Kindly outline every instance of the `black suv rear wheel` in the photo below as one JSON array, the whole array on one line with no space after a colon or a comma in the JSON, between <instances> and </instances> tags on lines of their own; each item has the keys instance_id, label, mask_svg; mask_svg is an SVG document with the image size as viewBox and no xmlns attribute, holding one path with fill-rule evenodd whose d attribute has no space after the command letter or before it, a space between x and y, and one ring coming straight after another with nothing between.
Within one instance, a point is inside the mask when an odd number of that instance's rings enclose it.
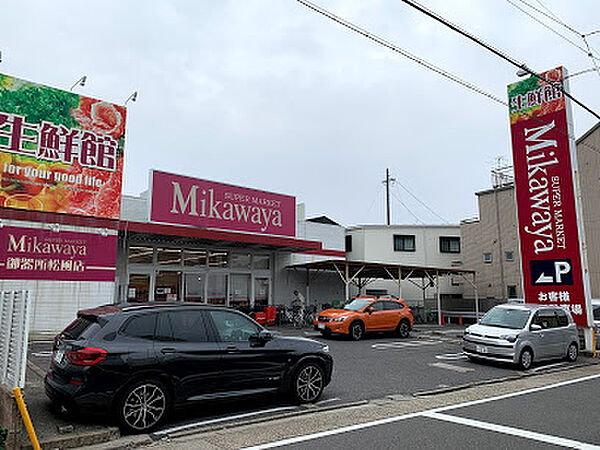
<instances>
[{"instance_id":1,"label":"black suv rear wheel","mask_svg":"<svg viewBox=\"0 0 600 450\"><path fill-rule=\"evenodd\" d=\"M165 386L160 382L153 380L145 380L133 384L125 388L120 398L118 406L118 416L121 426L125 429L132 432L145 432L150 430L157 426L166 417L169 407L169 393Z\"/></svg>"}]
</instances>

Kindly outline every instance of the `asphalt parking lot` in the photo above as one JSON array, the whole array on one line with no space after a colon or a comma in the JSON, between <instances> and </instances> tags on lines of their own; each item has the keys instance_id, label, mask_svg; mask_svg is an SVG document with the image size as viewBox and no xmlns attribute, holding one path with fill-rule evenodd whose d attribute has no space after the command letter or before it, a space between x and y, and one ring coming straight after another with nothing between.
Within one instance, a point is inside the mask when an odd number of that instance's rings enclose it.
<instances>
[{"instance_id":1,"label":"asphalt parking lot","mask_svg":"<svg viewBox=\"0 0 600 450\"><path fill-rule=\"evenodd\" d=\"M396 398L410 398L435 392L454 389L471 384L522 376L524 373L509 365L473 363L462 355L460 344L461 328L420 327L414 330L409 338L403 339L384 334L370 335L364 340L356 342L340 337L324 338L312 330L277 329L282 334L310 337L327 344L334 359L334 375L331 383L326 389L316 408L334 407L377 399ZM262 419L306 410L307 406L299 407L280 397L264 396L255 398L209 404L204 403L176 411L168 422L155 432L154 437L159 438L215 425L255 419ZM50 361L51 342L31 342L29 356L30 362L39 369L37 375L31 376L29 382L36 383L35 389L29 389L30 412L34 421L44 422L39 428L41 440L68 439L69 433L57 436L56 424L71 431L72 435L92 430L97 432L103 423L111 427L114 435L114 423L76 417L70 417L50 411L49 404L43 392L40 374L46 370ZM557 361L533 367L527 374L538 373L574 366L563 361ZM586 359L582 358L575 364L586 364Z\"/></svg>"},{"instance_id":2,"label":"asphalt parking lot","mask_svg":"<svg viewBox=\"0 0 600 450\"><path fill-rule=\"evenodd\" d=\"M371 448L376 449L399 448L421 448L436 449L459 448L554 448L558 447L600 449L600 430L597 425L597 397L589 393L600 392L600 374L537 388L425 411L391 417L384 419L276 441L248 448L255 450L274 448L304 449L309 448Z\"/></svg>"}]
</instances>

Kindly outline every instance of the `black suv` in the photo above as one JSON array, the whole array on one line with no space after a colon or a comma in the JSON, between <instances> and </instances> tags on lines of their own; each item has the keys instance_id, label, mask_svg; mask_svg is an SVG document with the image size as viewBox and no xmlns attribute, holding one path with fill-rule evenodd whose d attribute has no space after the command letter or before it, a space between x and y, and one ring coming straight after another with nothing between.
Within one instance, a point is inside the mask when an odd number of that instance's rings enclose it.
<instances>
[{"instance_id":1,"label":"black suv","mask_svg":"<svg viewBox=\"0 0 600 450\"><path fill-rule=\"evenodd\" d=\"M109 305L78 312L76 320L55 338L52 362L45 379L46 392L52 401L69 409L95 412L116 413L122 427L133 432L148 431L164 420L172 406L193 402L279 391L291 394L296 401L303 403L316 401L331 378L333 362L326 345L309 339L275 336L241 312L227 308L185 303L150 303Z\"/></svg>"}]
</instances>

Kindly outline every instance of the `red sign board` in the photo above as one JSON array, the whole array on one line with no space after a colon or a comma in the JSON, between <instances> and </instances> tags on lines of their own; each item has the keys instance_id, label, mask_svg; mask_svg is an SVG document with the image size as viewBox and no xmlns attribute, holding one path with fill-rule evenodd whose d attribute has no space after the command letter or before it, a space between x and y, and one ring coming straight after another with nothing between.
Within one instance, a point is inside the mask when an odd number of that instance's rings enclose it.
<instances>
[{"instance_id":1,"label":"red sign board","mask_svg":"<svg viewBox=\"0 0 600 450\"><path fill-rule=\"evenodd\" d=\"M3 226L0 230L0 279L47 280L74 281L115 281L116 261L117 236L87 233L59 231Z\"/></svg>"},{"instance_id":2,"label":"red sign board","mask_svg":"<svg viewBox=\"0 0 600 450\"><path fill-rule=\"evenodd\" d=\"M295 237L295 197L220 183L157 171L151 171L151 196L150 221L154 222L247 232L254 233Z\"/></svg>"},{"instance_id":3,"label":"red sign board","mask_svg":"<svg viewBox=\"0 0 600 450\"><path fill-rule=\"evenodd\" d=\"M588 315L586 309L586 280L584 276L581 241L582 232L578 216L574 178L574 172L576 168L575 145L572 135L572 126L568 119L570 112L563 91L564 68L560 67L541 74L541 79L534 77L508 86L517 210L525 302L531 303L559 305L571 312L578 326L588 326Z\"/></svg>"}]
</instances>

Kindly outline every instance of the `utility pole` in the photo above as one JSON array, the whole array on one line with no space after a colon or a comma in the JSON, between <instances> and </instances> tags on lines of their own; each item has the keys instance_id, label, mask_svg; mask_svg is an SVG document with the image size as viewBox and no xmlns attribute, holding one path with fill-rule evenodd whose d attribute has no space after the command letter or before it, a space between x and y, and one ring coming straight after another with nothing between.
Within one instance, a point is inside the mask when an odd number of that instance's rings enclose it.
<instances>
[{"instance_id":1,"label":"utility pole","mask_svg":"<svg viewBox=\"0 0 600 450\"><path fill-rule=\"evenodd\" d=\"M387 224L389 227L390 223L390 190L389 192L390 183L394 183L396 181L395 178L390 178L389 173L389 169L386 169L386 178L383 182L386 186L386 210Z\"/></svg>"}]
</instances>

